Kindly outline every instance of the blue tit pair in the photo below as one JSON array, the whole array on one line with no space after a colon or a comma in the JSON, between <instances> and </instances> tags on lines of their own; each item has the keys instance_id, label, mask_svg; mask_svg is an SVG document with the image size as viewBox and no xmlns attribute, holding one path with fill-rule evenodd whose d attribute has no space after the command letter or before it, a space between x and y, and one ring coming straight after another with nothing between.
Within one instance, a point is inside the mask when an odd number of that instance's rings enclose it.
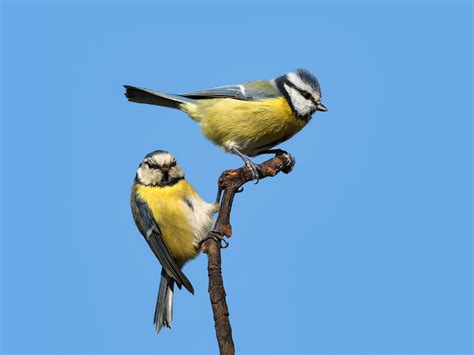
<instances>
[{"instance_id":1,"label":"blue tit pair","mask_svg":"<svg viewBox=\"0 0 474 355\"><path fill-rule=\"evenodd\" d=\"M174 283L180 288L183 286L193 294L194 290L191 283L181 270L186 262L196 257L200 249L200 242L205 238L212 227L213 221L213 214L218 210L216 205L205 202L185 179L183 170L177 163L175 157L166 151L157 150L147 155L138 167L131 194L131 208L136 225L162 266L161 278L154 317L154 324L158 333L163 326L171 328L172 322Z\"/></svg>"},{"instance_id":2,"label":"blue tit pair","mask_svg":"<svg viewBox=\"0 0 474 355\"><path fill-rule=\"evenodd\" d=\"M321 103L321 93L320 86L317 80L308 70L299 69L271 80L262 80L247 82L236 85L230 85L178 95L164 93L142 88L126 85L126 97L133 102L158 105L182 110L200 125L203 134L214 143L226 151L239 155L252 172L258 181L258 170L248 157L253 157L260 154L273 152L272 148L292 137L308 124L313 114L317 111L327 111L326 107Z\"/></svg>"}]
</instances>

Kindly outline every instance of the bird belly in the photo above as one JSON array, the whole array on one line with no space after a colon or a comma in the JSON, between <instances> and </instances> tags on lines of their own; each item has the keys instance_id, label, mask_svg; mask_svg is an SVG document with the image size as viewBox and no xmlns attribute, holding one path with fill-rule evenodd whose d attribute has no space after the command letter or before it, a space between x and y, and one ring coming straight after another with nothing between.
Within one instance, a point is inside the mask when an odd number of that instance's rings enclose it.
<instances>
[{"instance_id":1,"label":"bird belly","mask_svg":"<svg viewBox=\"0 0 474 355\"><path fill-rule=\"evenodd\" d=\"M195 104L183 104L181 108L200 124L203 134L213 142L227 151L235 147L245 154L251 156L255 156L261 151L272 147L290 138L306 125L306 121L296 117L284 97L250 101L238 100L229 98L197 100Z\"/></svg>"},{"instance_id":2,"label":"bird belly","mask_svg":"<svg viewBox=\"0 0 474 355\"><path fill-rule=\"evenodd\" d=\"M178 264L182 265L189 260L197 256L199 249L199 242L212 226L212 216L214 209L213 205L209 204L201 199L189 183L183 180L173 185L161 187L152 187L142 186L138 192L141 198L147 202L161 231L165 245L176 260ZM189 205L190 200L193 205L193 209Z\"/></svg>"}]
</instances>

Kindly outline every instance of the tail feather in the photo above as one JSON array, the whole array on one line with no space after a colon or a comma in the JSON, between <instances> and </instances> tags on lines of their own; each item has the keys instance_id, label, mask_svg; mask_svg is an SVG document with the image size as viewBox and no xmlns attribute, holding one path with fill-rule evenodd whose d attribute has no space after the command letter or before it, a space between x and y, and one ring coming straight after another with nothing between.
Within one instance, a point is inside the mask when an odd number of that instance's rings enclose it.
<instances>
[{"instance_id":1,"label":"tail feather","mask_svg":"<svg viewBox=\"0 0 474 355\"><path fill-rule=\"evenodd\" d=\"M180 109L180 105L184 103L192 103L194 100L178 95L163 93L143 88L136 87L127 85L124 86L126 90L125 95L129 101L140 103L151 104L155 105L168 107L176 109Z\"/></svg>"},{"instance_id":2,"label":"tail feather","mask_svg":"<svg viewBox=\"0 0 474 355\"><path fill-rule=\"evenodd\" d=\"M172 324L173 302L173 296L174 282L162 269L161 278L155 312L154 317L154 324L158 334L163 326L171 328Z\"/></svg>"}]
</instances>

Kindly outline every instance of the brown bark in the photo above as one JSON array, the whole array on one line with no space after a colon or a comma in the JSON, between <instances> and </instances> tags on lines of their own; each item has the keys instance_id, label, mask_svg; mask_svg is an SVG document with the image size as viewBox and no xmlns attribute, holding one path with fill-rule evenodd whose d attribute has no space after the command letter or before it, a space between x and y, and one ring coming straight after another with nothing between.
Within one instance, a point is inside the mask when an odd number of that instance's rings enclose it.
<instances>
[{"instance_id":1,"label":"brown bark","mask_svg":"<svg viewBox=\"0 0 474 355\"><path fill-rule=\"evenodd\" d=\"M209 234L209 238L203 243L202 249L208 256L209 293L214 316L216 334L221 355L233 355L235 351L232 335L232 331L229 319L229 312L226 301L226 295L223 283L221 265L221 245L216 237L231 237L232 231L230 220L230 216L233 200L236 193L241 192L240 187L253 179L249 168L243 167L241 168L224 171L221 175L218 182L218 192L216 202L220 202L220 207L218 216L213 231ZM258 165L260 173L260 180L269 177L274 176L280 172L289 173L293 168L295 161L291 155L283 151L276 151L276 156Z\"/></svg>"}]
</instances>

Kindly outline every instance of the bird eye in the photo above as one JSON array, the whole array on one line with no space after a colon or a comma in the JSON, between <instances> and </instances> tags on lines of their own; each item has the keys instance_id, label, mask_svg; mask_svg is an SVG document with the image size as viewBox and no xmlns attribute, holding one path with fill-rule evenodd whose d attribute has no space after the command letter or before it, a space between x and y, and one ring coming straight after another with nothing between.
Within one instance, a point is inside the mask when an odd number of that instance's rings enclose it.
<instances>
[{"instance_id":1,"label":"bird eye","mask_svg":"<svg viewBox=\"0 0 474 355\"><path fill-rule=\"evenodd\" d=\"M304 91L302 94L305 99L307 99L311 98L312 95L308 92Z\"/></svg>"},{"instance_id":2,"label":"bird eye","mask_svg":"<svg viewBox=\"0 0 474 355\"><path fill-rule=\"evenodd\" d=\"M142 163L147 166L150 169L155 169L159 168L158 166L151 163L147 161Z\"/></svg>"}]
</instances>

